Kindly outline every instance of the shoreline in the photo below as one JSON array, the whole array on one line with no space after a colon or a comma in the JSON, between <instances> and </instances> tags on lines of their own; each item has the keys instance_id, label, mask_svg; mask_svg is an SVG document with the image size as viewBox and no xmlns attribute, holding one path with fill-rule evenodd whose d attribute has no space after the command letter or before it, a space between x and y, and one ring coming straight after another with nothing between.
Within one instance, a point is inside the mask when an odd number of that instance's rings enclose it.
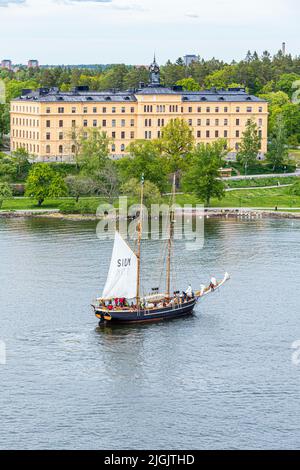
<instances>
[{"instance_id":1,"label":"shoreline","mask_svg":"<svg viewBox=\"0 0 300 470\"><path fill-rule=\"evenodd\" d=\"M241 207L243 208L213 208L205 209L204 212L197 209L193 209L187 212L194 216L201 216L207 218L226 218L224 219L232 218L261 219L265 218L286 219L300 219L300 213L282 209L277 211L273 210L260 208L260 209ZM98 216L90 214L63 214L59 212L60 211L55 209L53 210L27 210L5 211L0 211L0 218L8 219L19 218L44 218L69 221L98 221L103 219Z\"/></svg>"}]
</instances>

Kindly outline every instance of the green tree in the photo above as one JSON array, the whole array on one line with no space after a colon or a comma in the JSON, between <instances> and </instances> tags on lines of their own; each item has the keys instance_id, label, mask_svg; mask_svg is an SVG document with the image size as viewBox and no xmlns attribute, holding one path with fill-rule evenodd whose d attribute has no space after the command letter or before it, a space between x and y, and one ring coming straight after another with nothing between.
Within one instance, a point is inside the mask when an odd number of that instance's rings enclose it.
<instances>
[{"instance_id":1,"label":"green tree","mask_svg":"<svg viewBox=\"0 0 300 470\"><path fill-rule=\"evenodd\" d=\"M12 191L8 183L6 182L0 182L0 209L2 208L4 200L6 199L10 199L12 196Z\"/></svg>"},{"instance_id":2,"label":"green tree","mask_svg":"<svg viewBox=\"0 0 300 470\"><path fill-rule=\"evenodd\" d=\"M167 169L164 161L161 157L159 147L154 141L145 140L141 141L136 141L131 144L128 149L130 156L126 156L119 160L117 163L120 174L123 180L127 181L132 178L138 178L144 173L145 179L155 184L160 190L162 192L166 189L168 181L167 178Z\"/></svg>"},{"instance_id":3,"label":"green tree","mask_svg":"<svg viewBox=\"0 0 300 470\"><path fill-rule=\"evenodd\" d=\"M211 198L215 197L219 199L223 199L225 192L225 184L220 178L220 168L227 152L225 148L226 141L221 139L210 144L199 144L193 152L190 167L183 180L183 186L187 191L191 191L195 194L209 206Z\"/></svg>"},{"instance_id":4,"label":"green tree","mask_svg":"<svg viewBox=\"0 0 300 470\"><path fill-rule=\"evenodd\" d=\"M90 178L84 177L80 175L69 175L65 178L65 182L67 186L69 194L76 199L76 202L78 202L81 196L88 196L94 193L96 188L95 182Z\"/></svg>"},{"instance_id":5,"label":"green tree","mask_svg":"<svg viewBox=\"0 0 300 470\"><path fill-rule=\"evenodd\" d=\"M239 150L237 154L237 161L243 165L245 169L245 175L247 172L247 168L251 167L256 161L258 155L261 148L261 138L259 134L257 124L253 120L249 120L243 133L242 139Z\"/></svg>"},{"instance_id":6,"label":"green tree","mask_svg":"<svg viewBox=\"0 0 300 470\"><path fill-rule=\"evenodd\" d=\"M162 136L157 142L162 155L165 159L170 173L177 173L187 167L190 152L191 153L194 147L195 140L191 129L185 120L177 118L169 121L169 122L163 129Z\"/></svg>"},{"instance_id":7,"label":"green tree","mask_svg":"<svg viewBox=\"0 0 300 470\"><path fill-rule=\"evenodd\" d=\"M66 185L61 175L54 170L50 164L45 164L41 163L39 164L35 164L30 171L26 183L26 189L25 196L33 198L38 202L39 208L43 203L46 198L56 198L66 196L68 193Z\"/></svg>"},{"instance_id":8,"label":"green tree","mask_svg":"<svg viewBox=\"0 0 300 470\"><path fill-rule=\"evenodd\" d=\"M103 169L108 160L109 156L109 148L110 140L105 132L98 128L86 129L86 135L83 133L80 134L79 153L77 157L77 162L80 168L82 173L87 176L93 177L93 174L98 173L102 169Z\"/></svg>"},{"instance_id":9,"label":"green tree","mask_svg":"<svg viewBox=\"0 0 300 470\"><path fill-rule=\"evenodd\" d=\"M145 180L144 187L144 203L148 208L152 204L160 203L161 199L161 194L157 186L153 183L149 181ZM132 197L139 201L141 189L140 180L136 178L129 179L129 181L122 185L121 190L123 194L127 196Z\"/></svg>"},{"instance_id":10,"label":"green tree","mask_svg":"<svg viewBox=\"0 0 300 470\"><path fill-rule=\"evenodd\" d=\"M294 92L293 84L298 81L299 83L300 79L300 75L295 73L288 73L280 76L278 83L277 81L276 89L285 93L291 98Z\"/></svg>"},{"instance_id":11,"label":"green tree","mask_svg":"<svg viewBox=\"0 0 300 470\"><path fill-rule=\"evenodd\" d=\"M267 160L271 163L273 167L273 171L281 167L285 164L289 154L288 147L288 143L287 134L282 114L281 116L280 114L277 119L276 125L271 136L271 138L267 155Z\"/></svg>"},{"instance_id":12,"label":"green tree","mask_svg":"<svg viewBox=\"0 0 300 470\"><path fill-rule=\"evenodd\" d=\"M24 171L26 171L29 167L30 166L29 161L29 155L27 151L22 147L11 153L12 157L16 160L17 164L17 176L20 177Z\"/></svg>"},{"instance_id":13,"label":"green tree","mask_svg":"<svg viewBox=\"0 0 300 470\"><path fill-rule=\"evenodd\" d=\"M190 77L189 78L185 78L176 82L176 85L181 86L182 86L183 90L188 91L198 91L200 90L200 86L194 78Z\"/></svg>"}]
</instances>

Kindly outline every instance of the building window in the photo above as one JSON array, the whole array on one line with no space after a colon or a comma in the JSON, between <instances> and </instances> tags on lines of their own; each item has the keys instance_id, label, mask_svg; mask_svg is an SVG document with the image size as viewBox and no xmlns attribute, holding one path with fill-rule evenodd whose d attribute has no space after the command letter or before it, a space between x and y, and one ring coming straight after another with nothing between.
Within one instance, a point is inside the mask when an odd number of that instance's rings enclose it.
<instances>
[{"instance_id":1,"label":"building window","mask_svg":"<svg viewBox=\"0 0 300 470\"><path fill-rule=\"evenodd\" d=\"M116 148L115 144L112 144L111 149L112 152L115 152Z\"/></svg>"},{"instance_id":2,"label":"building window","mask_svg":"<svg viewBox=\"0 0 300 470\"><path fill-rule=\"evenodd\" d=\"M112 113L116 113L116 108L114 106L112 109Z\"/></svg>"},{"instance_id":3,"label":"building window","mask_svg":"<svg viewBox=\"0 0 300 470\"><path fill-rule=\"evenodd\" d=\"M58 109L58 113L61 114L65 113L64 112L64 107L59 107Z\"/></svg>"},{"instance_id":4,"label":"building window","mask_svg":"<svg viewBox=\"0 0 300 470\"><path fill-rule=\"evenodd\" d=\"M130 124L131 127L134 127L135 123L134 119L131 119Z\"/></svg>"},{"instance_id":5,"label":"building window","mask_svg":"<svg viewBox=\"0 0 300 470\"><path fill-rule=\"evenodd\" d=\"M201 132L199 129L197 132L197 138L201 138Z\"/></svg>"},{"instance_id":6,"label":"building window","mask_svg":"<svg viewBox=\"0 0 300 470\"><path fill-rule=\"evenodd\" d=\"M63 147L61 144L59 147L59 153L62 154L63 154Z\"/></svg>"},{"instance_id":7,"label":"building window","mask_svg":"<svg viewBox=\"0 0 300 470\"><path fill-rule=\"evenodd\" d=\"M125 139L125 133L123 130L121 133L121 139Z\"/></svg>"},{"instance_id":8,"label":"building window","mask_svg":"<svg viewBox=\"0 0 300 470\"><path fill-rule=\"evenodd\" d=\"M106 120L102 120L102 127L106 127L107 123L107 121ZM97 126L97 122L96 120L96 124Z\"/></svg>"},{"instance_id":9,"label":"building window","mask_svg":"<svg viewBox=\"0 0 300 470\"><path fill-rule=\"evenodd\" d=\"M192 126L193 124L193 123L192 119L189 119L188 122L189 126Z\"/></svg>"},{"instance_id":10,"label":"building window","mask_svg":"<svg viewBox=\"0 0 300 470\"><path fill-rule=\"evenodd\" d=\"M240 111L240 107L237 107L236 110L237 113L241 112Z\"/></svg>"},{"instance_id":11,"label":"building window","mask_svg":"<svg viewBox=\"0 0 300 470\"><path fill-rule=\"evenodd\" d=\"M46 108L46 113L49 114L51 113L51 108L47 107L49 108Z\"/></svg>"},{"instance_id":12,"label":"building window","mask_svg":"<svg viewBox=\"0 0 300 470\"><path fill-rule=\"evenodd\" d=\"M116 133L114 130L112 133L112 138L116 138Z\"/></svg>"},{"instance_id":13,"label":"building window","mask_svg":"<svg viewBox=\"0 0 300 470\"><path fill-rule=\"evenodd\" d=\"M135 135L134 131L131 131L130 136L131 139L134 139Z\"/></svg>"},{"instance_id":14,"label":"building window","mask_svg":"<svg viewBox=\"0 0 300 470\"><path fill-rule=\"evenodd\" d=\"M86 114L88 113L88 108L86 107L83 108L83 113Z\"/></svg>"},{"instance_id":15,"label":"building window","mask_svg":"<svg viewBox=\"0 0 300 470\"><path fill-rule=\"evenodd\" d=\"M215 125L218 126L219 126L219 119L216 119L215 121Z\"/></svg>"},{"instance_id":16,"label":"building window","mask_svg":"<svg viewBox=\"0 0 300 470\"><path fill-rule=\"evenodd\" d=\"M206 138L210 138L210 131L206 131Z\"/></svg>"},{"instance_id":17,"label":"building window","mask_svg":"<svg viewBox=\"0 0 300 470\"><path fill-rule=\"evenodd\" d=\"M97 127L97 120L93 120L93 127Z\"/></svg>"},{"instance_id":18,"label":"building window","mask_svg":"<svg viewBox=\"0 0 300 470\"><path fill-rule=\"evenodd\" d=\"M71 150L72 154L75 154L76 152L76 146L74 145L73 144Z\"/></svg>"},{"instance_id":19,"label":"building window","mask_svg":"<svg viewBox=\"0 0 300 470\"><path fill-rule=\"evenodd\" d=\"M105 114L107 112L107 108L105 107L103 107L102 112Z\"/></svg>"},{"instance_id":20,"label":"building window","mask_svg":"<svg viewBox=\"0 0 300 470\"><path fill-rule=\"evenodd\" d=\"M219 138L219 132L217 129L215 132L215 137L218 138Z\"/></svg>"},{"instance_id":21,"label":"building window","mask_svg":"<svg viewBox=\"0 0 300 470\"><path fill-rule=\"evenodd\" d=\"M48 131L48 133L46 133L46 140L51 140L51 135Z\"/></svg>"},{"instance_id":22,"label":"building window","mask_svg":"<svg viewBox=\"0 0 300 470\"><path fill-rule=\"evenodd\" d=\"M240 119L236 119L236 126L239 126L240 124Z\"/></svg>"},{"instance_id":23,"label":"building window","mask_svg":"<svg viewBox=\"0 0 300 470\"><path fill-rule=\"evenodd\" d=\"M224 113L228 113L228 107L225 107L224 109Z\"/></svg>"},{"instance_id":24,"label":"building window","mask_svg":"<svg viewBox=\"0 0 300 470\"><path fill-rule=\"evenodd\" d=\"M210 113L210 107L207 107L206 110L207 113Z\"/></svg>"},{"instance_id":25,"label":"building window","mask_svg":"<svg viewBox=\"0 0 300 470\"><path fill-rule=\"evenodd\" d=\"M201 126L201 119L198 119L197 121L197 125L200 126Z\"/></svg>"},{"instance_id":26,"label":"building window","mask_svg":"<svg viewBox=\"0 0 300 470\"><path fill-rule=\"evenodd\" d=\"M85 120L83 122L83 127L87 127L88 126L88 122L89 121Z\"/></svg>"},{"instance_id":27,"label":"building window","mask_svg":"<svg viewBox=\"0 0 300 470\"><path fill-rule=\"evenodd\" d=\"M126 125L126 123L124 119L122 119L121 122L121 127L125 127Z\"/></svg>"},{"instance_id":28,"label":"building window","mask_svg":"<svg viewBox=\"0 0 300 470\"><path fill-rule=\"evenodd\" d=\"M63 132L60 132L59 135L59 140L63 140L64 136Z\"/></svg>"},{"instance_id":29,"label":"building window","mask_svg":"<svg viewBox=\"0 0 300 470\"><path fill-rule=\"evenodd\" d=\"M236 132L236 138L239 138L240 136L240 132L238 129Z\"/></svg>"},{"instance_id":30,"label":"building window","mask_svg":"<svg viewBox=\"0 0 300 470\"><path fill-rule=\"evenodd\" d=\"M122 113L125 113L126 112L126 108L124 107L122 107L121 110Z\"/></svg>"},{"instance_id":31,"label":"building window","mask_svg":"<svg viewBox=\"0 0 300 470\"><path fill-rule=\"evenodd\" d=\"M249 106L247 109L247 113L252 113L252 108Z\"/></svg>"},{"instance_id":32,"label":"building window","mask_svg":"<svg viewBox=\"0 0 300 470\"><path fill-rule=\"evenodd\" d=\"M197 110L198 113L201 113L202 108L200 107L198 107Z\"/></svg>"},{"instance_id":33,"label":"building window","mask_svg":"<svg viewBox=\"0 0 300 470\"><path fill-rule=\"evenodd\" d=\"M216 113L219 113L219 107L216 107L215 110Z\"/></svg>"},{"instance_id":34,"label":"building window","mask_svg":"<svg viewBox=\"0 0 300 470\"><path fill-rule=\"evenodd\" d=\"M124 152L125 150L125 144L121 144L121 152Z\"/></svg>"},{"instance_id":35,"label":"building window","mask_svg":"<svg viewBox=\"0 0 300 470\"><path fill-rule=\"evenodd\" d=\"M228 119L224 119L224 126L228 126Z\"/></svg>"},{"instance_id":36,"label":"building window","mask_svg":"<svg viewBox=\"0 0 300 470\"><path fill-rule=\"evenodd\" d=\"M93 113L97 113L97 108L95 106L93 109Z\"/></svg>"},{"instance_id":37,"label":"building window","mask_svg":"<svg viewBox=\"0 0 300 470\"><path fill-rule=\"evenodd\" d=\"M51 127L51 123L50 120L47 120L46 123L46 127L49 128Z\"/></svg>"},{"instance_id":38,"label":"building window","mask_svg":"<svg viewBox=\"0 0 300 470\"><path fill-rule=\"evenodd\" d=\"M259 107L259 113L262 113L263 112L263 108L261 107Z\"/></svg>"},{"instance_id":39,"label":"building window","mask_svg":"<svg viewBox=\"0 0 300 470\"><path fill-rule=\"evenodd\" d=\"M72 127L76 127L76 121L74 120L72 120Z\"/></svg>"},{"instance_id":40,"label":"building window","mask_svg":"<svg viewBox=\"0 0 300 470\"><path fill-rule=\"evenodd\" d=\"M59 120L59 127L62 128L64 124L63 120Z\"/></svg>"},{"instance_id":41,"label":"building window","mask_svg":"<svg viewBox=\"0 0 300 470\"><path fill-rule=\"evenodd\" d=\"M189 113L192 113L193 112L193 108L191 107L189 107L188 110Z\"/></svg>"},{"instance_id":42,"label":"building window","mask_svg":"<svg viewBox=\"0 0 300 470\"><path fill-rule=\"evenodd\" d=\"M224 137L227 138L228 136L228 131L226 130L224 130Z\"/></svg>"},{"instance_id":43,"label":"building window","mask_svg":"<svg viewBox=\"0 0 300 470\"><path fill-rule=\"evenodd\" d=\"M130 109L131 113L134 113L135 112L135 108L133 107L131 107L131 111Z\"/></svg>"},{"instance_id":44,"label":"building window","mask_svg":"<svg viewBox=\"0 0 300 470\"><path fill-rule=\"evenodd\" d=\"M116 127L116 120L114 120L116 119L112 120L112 127Z\"/></svg>"},{"instance_id":45,"label":"building window","mask_svg":"<svg viewBox=\"0 0 300 470\"><path fill-rule=\"evenodd\" d=\"M209 126L210 126L210 119L207 119L206 121L206 125Z\"/></svg>"},{"instance_id":46,"label":"building window","mask_svg":"<svg viewBox=\"0 0 300 470\"><path fill-rule=\"evenodd\" d=\"M263 124L263 120L261 119L259 119L259 126L262 126Z\"/></svg>"},{"instance_id":47,"label":"building window","mask_svg":"<svg viewBox=\"0 0 300 470\"><path fill-rule=\"evenodd\" d=\"M51 150L51 149L50 145L47 145L46 148L46 153L49 154L50 154Z\"/></svg>"},{"instance_id":48,"label":"building window","mask_svg":"<svg viewBox=\"0 0 300 470\"><path fill-rule=\"evenodd\" d=\"M76 113L76 107L72 107L71 111L73 115L74 114Z\"/></svg>"}]
</instances>

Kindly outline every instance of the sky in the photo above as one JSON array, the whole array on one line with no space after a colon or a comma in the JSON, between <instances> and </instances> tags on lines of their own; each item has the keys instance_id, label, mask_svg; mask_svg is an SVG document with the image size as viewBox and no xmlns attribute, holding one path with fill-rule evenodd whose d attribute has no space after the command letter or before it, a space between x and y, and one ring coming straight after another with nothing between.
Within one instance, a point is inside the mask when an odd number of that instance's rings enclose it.
<instances>
[{"instance_id":1,"label":"sky","mask_svg":"<svg viewBox=\"0 0 300 470\"><path fill-rule=\"evenodd\" d=\"M0 60L5 58L12 59L13 63L26 63L28 59L38 59L41 64L104 64L108 63L149 64L155 50L158 61L162 64L169 59L174 60L186 54L196 54L206 59L214 57L228 61L243 59L248 50L256 50L259 54L266 50L276 54L284 40L287 44L287 51L295 55L300 55L299 13L300 9L299 0L253 0L246 2L239 0L54 0L0 0Z\"/></svg>"}]
</instances>

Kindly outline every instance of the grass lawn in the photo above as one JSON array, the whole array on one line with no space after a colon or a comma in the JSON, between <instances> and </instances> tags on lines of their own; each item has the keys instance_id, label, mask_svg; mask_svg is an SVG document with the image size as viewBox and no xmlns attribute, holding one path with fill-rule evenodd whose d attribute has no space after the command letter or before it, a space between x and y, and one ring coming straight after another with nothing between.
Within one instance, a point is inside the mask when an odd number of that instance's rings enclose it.
<instances>
[{"instance_id":1,"label":"grass lawn","mask_svg":"<svg viewBox=\"0 0 300 470\"><path fill-rule=\"evenodd\" d=\"M300 196L294 196L289 193L289 188L276 188L274 189L256 189L252 191L248 189L236 191L227 192L224 198L220 201L216 199L212 199L211 203L211 207L240 207L275 208L276 206L279 208L300 208ZM202 204L194 195L178 195L176 199L178 204Z\"/></svg>"},{"instance_id":2,"label":"grass lawn","mask_svg":"<svg viewBox=\"0 0 300 470\"><path fill-rule=\"evenodd\" d=\"M289 153L291 160L293 160L296 164L300 164L300 150L296 149L294 150L290 150L290 155Z\"/></svg>"},{"instance_id":3,"label":"grass lawn","mask_svg":"<svg viewBox=\"0 0 300 470\"><path fill-rule=\"evenodd\" d=\"M300 196L295 196L290 194L290 187L282 188L278 187L273 189L258 189L252 190L248 189L236 191L226 192L225 197L220 201L216 199L212 199L211 204L212 207L245 207L270 208L272 209L276 207L281 208L300 208ZM28 198L17 198L9 200L5 200L1 210L32 210L39 209L35 201ZM66 198L46 200L40 209L58 209L64 204L69 203L73 203L75 199ZM194 205L203 203L195 195L187 194L182 195L177 195L176 202L181 205L187 204ZM95 213L97 207L104 201L103 198L87 198L80 198L80 204L87 204L90 208L92 213ZM163 202L168 203L170 197L165 197ZM129 205L135 202L130 199ZM116 200L116 205L119 203Z\"/></svg>"}]
</instances>

